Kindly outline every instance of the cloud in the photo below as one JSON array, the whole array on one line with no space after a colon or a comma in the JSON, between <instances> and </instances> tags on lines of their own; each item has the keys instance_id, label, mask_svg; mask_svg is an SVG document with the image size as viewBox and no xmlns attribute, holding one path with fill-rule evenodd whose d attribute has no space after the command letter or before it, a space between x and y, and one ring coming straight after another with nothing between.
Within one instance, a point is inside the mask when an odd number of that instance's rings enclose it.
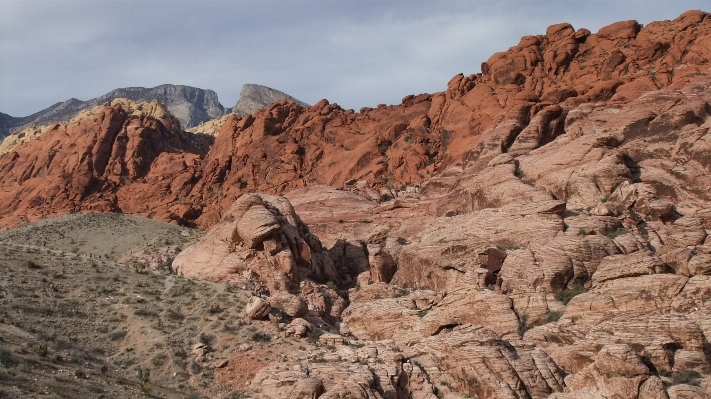
<instances>
[{"instance_id":1,"label":"cloud","mask_svg":"<svg viewBox=\"0 0 711 399\"><path fill-rule=\"evenodd\" d=\"M644 24L656 19L672 19L688 9L704 7L704 1L482 1L354 0L164 1L140 0L68 1L0 0L0 111L16 116L26 115L68 98L91 99L118 87L137 86L151 87L165 83L182 84L215 90L226 107L235 104L243 83L257 83L276 88L312 104L324 97L349 109L398 102L404 95L444 90L448 80L457 73L475 73L489 56L517 44L521 35L542 34L548 25L565 21L594 31L617 20L636 19Z\"/></svg>"}]
</instances>

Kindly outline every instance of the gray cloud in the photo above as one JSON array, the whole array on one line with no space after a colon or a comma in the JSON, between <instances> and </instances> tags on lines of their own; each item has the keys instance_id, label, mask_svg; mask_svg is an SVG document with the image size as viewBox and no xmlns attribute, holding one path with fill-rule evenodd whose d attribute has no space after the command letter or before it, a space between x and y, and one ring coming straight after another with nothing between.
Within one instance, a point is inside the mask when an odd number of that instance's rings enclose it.
<instances>
[{"instance_id":1,"label":"gray cloud","mask_svg":"<svg viewBox=\"0 0 711 399\"><path fill-rule=\"evenodd\" d=\"M518 43L520 36L544 33L548 25L564 21L593 31L618 20L635 19L642 23L663 19L672 19L687 10L708 7L706 1L444 1L391 0L191 1L125 0L68 1L0 0L0 111L21 117L68 98L90 99L118 87L137 86L151 87L166 83L181 84L216 90L223 105L233 106L243 83L257 83L276 88L312 104L324 97L349 109L397 102L407 94L440 91L454 74L479 72L481 61Z\"/></svg>"}]
</instances>

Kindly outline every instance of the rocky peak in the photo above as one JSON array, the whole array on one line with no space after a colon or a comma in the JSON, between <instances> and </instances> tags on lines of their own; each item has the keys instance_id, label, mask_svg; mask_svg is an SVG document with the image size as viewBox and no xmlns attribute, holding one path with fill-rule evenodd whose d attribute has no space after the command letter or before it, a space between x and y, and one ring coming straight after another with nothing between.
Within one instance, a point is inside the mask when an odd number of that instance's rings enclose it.
<instances>
[{"instance_id":1,"label":"rocky peak","mask_svg":"<svg viewBox=\"0 0 711 399\"><path fill-rule=\"evenodd\" d=\"M290 100L295 102L302 107L308 107L309 105L292 97L285 93L265 86L254 84L245 84L242 88L238 102L231 108L231 112L241 115L253 114L260 110L265 108L274 102L280 100Z\"/></svg>"}]
</instances>

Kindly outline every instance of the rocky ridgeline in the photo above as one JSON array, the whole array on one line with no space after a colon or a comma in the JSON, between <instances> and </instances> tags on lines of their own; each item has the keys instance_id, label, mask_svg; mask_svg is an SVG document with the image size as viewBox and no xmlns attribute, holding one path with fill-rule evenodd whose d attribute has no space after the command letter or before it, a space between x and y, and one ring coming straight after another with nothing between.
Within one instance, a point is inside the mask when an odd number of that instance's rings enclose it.
<instances>
[{"instance_id":1,"label":"rocky ridgeline","mask_svg":"<svg viewBox=\"0 0 711 399\"><path fill-rule=\"evenodd\" d=\"M524 37L520 44L503 53L497 53L482 65L482 74L454 76L445 92L404 97L402 105L360 109L359 114L323 100L307 109L290 100L277 101L263 111L226 119L209 153L199 157L180 152L166 153L141 176L112 175L113 185L107 185L108 174L94 176L94 186L81 195L56 198L64 187L29 179L43 163L52 171L42 179L58 179L49 152L35 153L35 146L21 146L0 159L1 186L7 188L0 197L0 216L11 226L25 215L32 219L73 210L94 209L98 194L113 196L116 210L209 229L240 195L253 191L279 193L319 183L340 187L359 179L379 195L391 196L393 188L421 185L435 176L446 179L447 171L485 163L503 153L513 156L523 155L569 133L568 126L593 103L630 104L645 94L668 87L673 90L708 76L711 21L704 12L689 12L672 21L655 22L643 27L632 21L617 23L601 29L596 35L563 23L549 28L546 35ZM62 179L76 172L79 160L87 158L87 148L68 145L78 139L84 127L94 124L89 130L104 130L97 117L88 117L79 125L68 125L67 134L51 147L77 162L62 169ZM7 198L27 197L32 192L31 201L8 203ZM153 152L153 148L135 150ZM585 131L580 126L575 135Z\"/></svg>"},{"instance_id":2,"label":"rocky ridgeline","mask_svg":"<svg viewBox=\"0 0 711 399\"><path fill-rule=\"evenodd\" d=\"M43 126L72 119L82 112L119 98L125 98L138 103L157 101L165 105L170 112L179 120L182 127L186 129L196 127L203 123L226 114L233 113L243 114L252 113L264 108L273 102L280 99L288 99L296 102L304 106L308 105L280 91L259 85L247 84L243 86L240 98L234 108L225 108L219 101L217 95L214 91L187 86L166 84L151 88L133 87L116 89L99 97L86 101L77 100L73 98L64 102L58 103L46 109L26 117L14 117L0 113L0 138L4 137L29 127Z\"/></svg>"},{"instance_id":3,"label":"rocky ridgeline","mask_svg":"<svg viewBox=\"0 0 711 399\"><path fill-rule=\"evenodd\" d=\"M185 249L172 263L176 274L224 282L258 291L245 308L245 316L255 323L278 323L285 336L307 336L325 344L325 351L291 354L259 370L249 384L249 395L259 398L304 397L339 398L708 398L711 390L711 152L711 15L689 11L673 21L657 22L642 27L633 21L614 24L594 34L562 24L548 28L547 35L527 37L507 52L491 56L478 75L454 77L446 92L406 97L401 105L351 111L323 101L307 109L291 101L278 101L257 114L227 118L209 151L197 151L191 134L175 131L167 119L128 111L123 104L106 105L67 125L59 125L0 157L0 212L7 225L71 210L119 211L213 229L199 242Z\"/></svg>"}]
</instances>

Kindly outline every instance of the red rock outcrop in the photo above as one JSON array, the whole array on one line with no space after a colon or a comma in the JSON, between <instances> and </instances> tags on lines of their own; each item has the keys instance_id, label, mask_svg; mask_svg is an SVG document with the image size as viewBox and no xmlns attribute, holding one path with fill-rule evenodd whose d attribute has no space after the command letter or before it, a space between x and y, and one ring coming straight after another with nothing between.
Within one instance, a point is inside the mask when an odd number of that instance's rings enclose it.
<instances>
[{"instance_id":1,"label":"red rock outcrop","mask_svg":"<svg viewBox=\"0 0 711 399\"><path fill-rule=\"evenodd\" d=\"M604 27L596 34L564 24L550 26L544 35L523 37L517 46L492 56L483 66L480 74L454 76L445 92L404 97L401 105L366 108L357 113L324 100L307 109L288 101L280 101L255 114L227 119L209 152L204 155L186 142L192 135L180 135L170 119L132 116L118 105L98 109L71 124L51 127L39 139L18 146L0 159L2 220L9 225L61 213L77 211L118 211L207 228L215 224L239 195L256 191L278 193L313 184L341 186L355 179L363 179L369 187L396 187L421 183L437 171L462 161L485 159L508 151L515 156L545 145L566 131L581 131L568 115L576 105L598 101L629 102L659 88L680 85L707 75L711 48L711 19L704 12L689 11L672 21L653 22L643 27L631 20ZM654 129L689 123L698 116L692 105L689 112L667 115L649 128ZM597 166L603 170L620 167L612 157ZM624 174L606 183L590 177L604 189L625 178ZM584 178L571 188L584 189L586 182ZM619 138L613 134L598 139L604 142ZM688 148L681 151L699 153L700 149ZM586 115L583 107L573 115ZM635 123L645 123L643 115Z\"/></svg>"}]
</instances>

